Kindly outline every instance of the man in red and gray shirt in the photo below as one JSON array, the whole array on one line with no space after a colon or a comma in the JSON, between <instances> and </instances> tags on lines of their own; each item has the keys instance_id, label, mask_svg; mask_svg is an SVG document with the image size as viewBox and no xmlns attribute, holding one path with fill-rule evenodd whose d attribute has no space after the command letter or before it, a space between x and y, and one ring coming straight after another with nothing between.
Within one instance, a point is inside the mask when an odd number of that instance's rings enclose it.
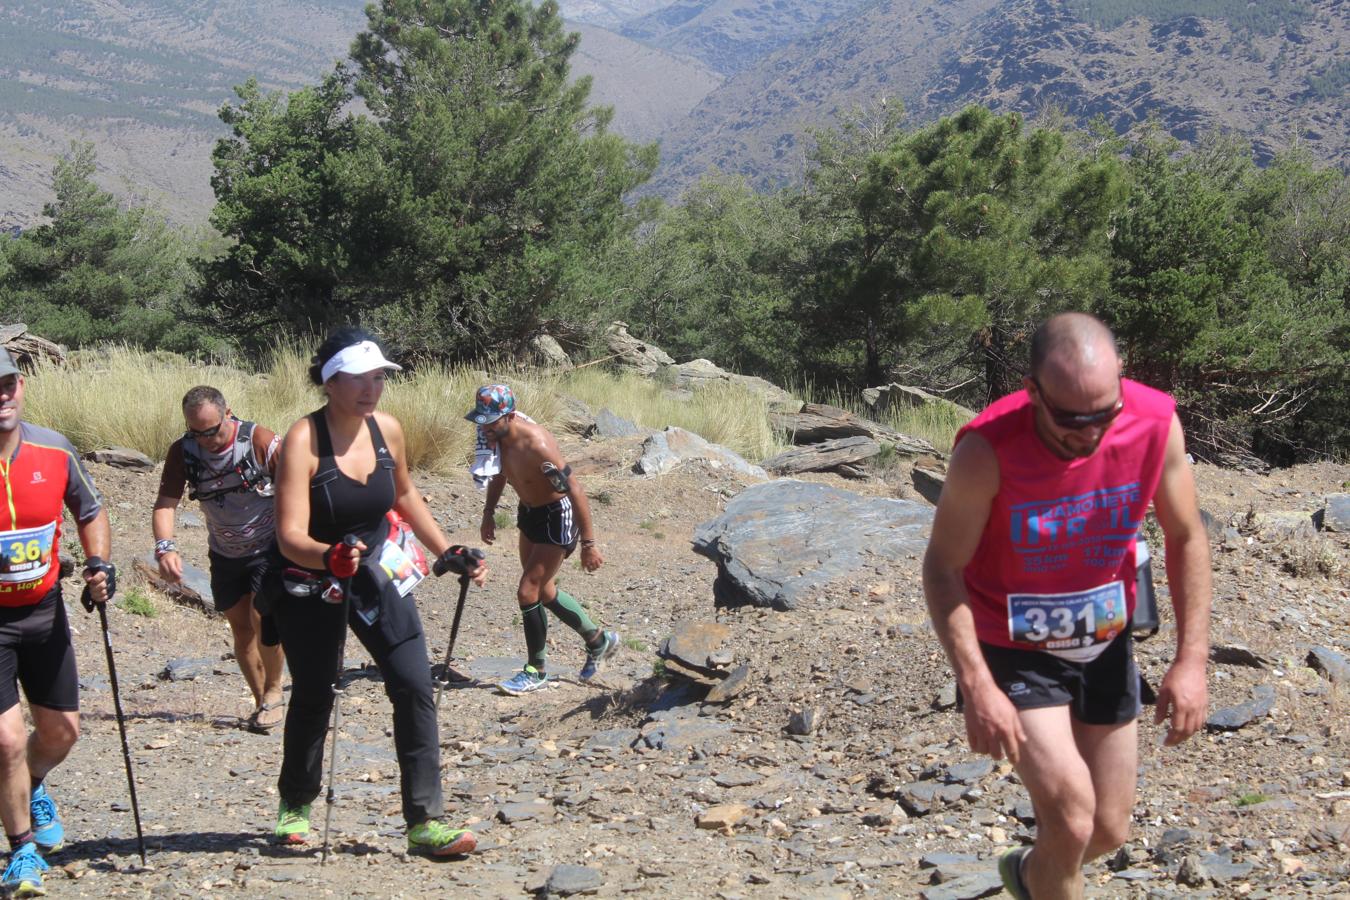
<instances>
[{"instance_id":1,"label":"man in red and gray shirt","mask_svg":"<svg viewBox=\"0 0 1350 900\"><path fill-rule=\"evenodd\" d=\"M8 352L0 347L0 481L4 495L0 505L0 815L12 852L0 889L11 895L41 894L43 874L49 867L40 854L58 849L64 843L64 829L43 780L69 753L79 734L79 688L76 664L59 578L63 509L71 511L86 559L83 576L94 602L106 603L115 592L115 569L108 561L111 539L109 520L100 497L69 441L61 434L22 421L25 381ZM19 705L19 686L28 701L33 728L30 734Z\"/></svg>"},{"instance_id":2,"label":"man in red and gray shirt","mask_svg":"<svg viewBox=\"0 0 1350 900\"><path fill-rule=\"evenodd\" d=\"M268 732L283 720L283 654L278 641L264 642L262 624L256 603L259 592L265 589L275 530L273 479L280 440L271 430L233 417L220 390L205 385L190 389L181 403L187 431L168 448L152 522L156 541L155 554L162 578L175 583L182 579L182 561L174 540L174 514L187 485L189 498L198 501L207 526L213 603L231 627L236 658L253 697L255 707L247 723L251 731Z\"/></svg>"}]
</instances>

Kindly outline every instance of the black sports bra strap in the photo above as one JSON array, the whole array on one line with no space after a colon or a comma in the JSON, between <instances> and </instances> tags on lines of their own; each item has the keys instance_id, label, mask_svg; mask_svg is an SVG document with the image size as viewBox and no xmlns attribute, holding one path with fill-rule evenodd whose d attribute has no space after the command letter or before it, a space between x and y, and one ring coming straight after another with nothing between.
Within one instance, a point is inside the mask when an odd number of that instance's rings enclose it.
<instances>
[{"instance_id":1,"label":"black sports bra strap","mask_svg":"<svg viewBox=\"0 0 1350 900\"><path fill-rule=\"evenodd\" d=\"M315 474L315 479L337 468L332 446L331 437L323 410L322 409L310 414L311 423L316 435L317 446L318 464Z\"/></svg>"},{"instance_id":2,"label":"black sports bra strap","mask_svg":"<svg viewBox=\"0 0 1350 900\"><path fill-rule=\"evenodd\" d=\"M376 420L376 416L372 415L366 419L371 435L373 448L378 458L382 449L388 449Z\"/></svg>"}]
</instances>

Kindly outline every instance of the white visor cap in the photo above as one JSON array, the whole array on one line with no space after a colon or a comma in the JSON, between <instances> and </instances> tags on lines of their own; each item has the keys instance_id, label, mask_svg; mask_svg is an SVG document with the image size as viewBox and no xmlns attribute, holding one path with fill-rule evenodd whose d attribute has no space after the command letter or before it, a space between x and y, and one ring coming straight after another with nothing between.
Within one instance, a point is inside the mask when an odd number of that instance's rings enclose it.
<instances>
[{"instance_id":1,"label":"white visor cap","mask_svg":"<svg viewBox=\"0 0 1350 900\"><path fill-rule=\"evenodd\" d=\"M371 341L364 341L344 348L322 365L321 378L324 383L339 371L350 374L362 374L379 369L401 371L402 367L387 360L377 345Z\"/></svg>"}]
</instances>

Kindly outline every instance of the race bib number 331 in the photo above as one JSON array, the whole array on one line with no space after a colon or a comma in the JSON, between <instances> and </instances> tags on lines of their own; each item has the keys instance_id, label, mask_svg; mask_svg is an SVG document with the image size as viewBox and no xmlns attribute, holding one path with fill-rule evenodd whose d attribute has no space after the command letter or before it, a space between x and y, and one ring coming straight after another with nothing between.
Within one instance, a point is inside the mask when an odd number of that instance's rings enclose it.
<instances>
[{"instance_id":1,"label":"race bib number 331","mask_svg":"<svg viewBox=\"0 0 1350 900\"><path fill-rule=\"evenodd\" d=\"M1010 639L1019 643L1031 645L1040 650L1071 656L1079 655L1072 652L1107 644L1125 629L1127 616L1123 581L1116 581L1085 591L1054 594L1009 594L1008 599Z\"/></svg>"}]
</instances>

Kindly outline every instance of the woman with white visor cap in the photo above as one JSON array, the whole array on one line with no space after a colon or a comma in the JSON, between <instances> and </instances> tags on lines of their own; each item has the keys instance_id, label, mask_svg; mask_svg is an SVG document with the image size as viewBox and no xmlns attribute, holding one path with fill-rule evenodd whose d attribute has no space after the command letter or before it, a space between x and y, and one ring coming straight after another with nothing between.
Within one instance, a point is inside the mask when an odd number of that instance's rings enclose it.
<instances>
[{"instance_id":1,"label":"woman with white visor cap","mask_svg":"<svg viewBox=\"0 0 1350 900\"><path fill-rule=\"evenodd\" d=\"M395 417L377 410L387 372L401 369L387 359L371 334L348 326L333 333L319 348L309 374L326 396L325 406L296 422L285 435L277 477L277 536L287 581L274 614L294 685L286 719L283 762L278 784L280 808L275 837L288 844L307 840L311 805L321 789L324 740L334 699L333 686L348 625L373 657L394 710L394 734L409 852L437 856L467 854L477 846L473 832L444 825L438 730L426 640L411 590L421 576L391 537L387 513L393 508L411 527L417 538L437 557L454 551L409 477L404 432ZM482 565L471 574L481 586L487 570ZM359 539L353 548L343 544L347 534ZM346 604L338 586L346 585Z\"/></svg>"}]
</instances>

